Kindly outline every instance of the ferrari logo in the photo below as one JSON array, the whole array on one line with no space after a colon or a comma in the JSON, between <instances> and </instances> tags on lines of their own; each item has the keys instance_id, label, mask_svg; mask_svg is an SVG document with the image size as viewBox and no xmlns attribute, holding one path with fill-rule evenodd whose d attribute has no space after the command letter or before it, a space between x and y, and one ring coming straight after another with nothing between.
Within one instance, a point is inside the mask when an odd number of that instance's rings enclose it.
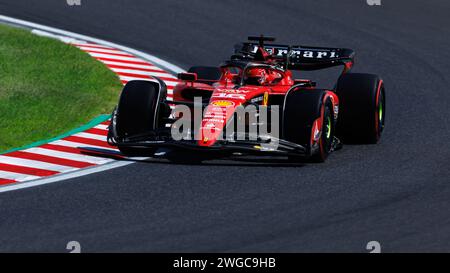
<instances>
[{"instance_id":1,"label":"ferrari logo","mask_svg":"<svg viewBox=\"0 0 450 273\"><path fill-rule=\"evenodd\" d=\"M268 100L269 96L268 92L265 92L263 98L263 105L266 106L268 105Z\"/></svg>"}]
</instances>

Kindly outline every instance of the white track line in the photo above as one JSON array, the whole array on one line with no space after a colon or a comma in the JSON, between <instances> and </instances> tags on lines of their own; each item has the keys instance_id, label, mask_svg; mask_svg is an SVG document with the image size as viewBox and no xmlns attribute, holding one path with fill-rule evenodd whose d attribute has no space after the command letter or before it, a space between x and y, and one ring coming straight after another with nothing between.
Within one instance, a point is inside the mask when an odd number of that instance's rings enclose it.
<instances>
[{"instance_id":1,"label":"white track line","mask_svg":"<svg viewBox=\"0 0 450 273\"><path fill-rule=\"evenodd\" d=\"M9 179L11 179L20 182L37 179L41 178L39 176L35 176L26 174L22 174L13 172L5 171L0 171L0 178ZM0 186L0 192L2 188Z\"/></svg>"},{"instance_id":2,"label":"white track line","mask_svg":"<svg viewBox=\"0 0 450 273\"><path fill-rule=\"evenodd\" d=\"M150 80L150 79L143 77L142 78L138 77L132 77L124 76L120 76L119 78L124 81L129 81L138 79L141 80ZM168 88L169 87L175 87L177 83L175 82L169 82L165 81L165 82Z\"/></svg>"},{"instance_id":3,"label":"white track line","mask_svg":"<svg viewBox=\"0 0 450 273\"><path fill-rule=\"evenodd\" d=\"M155 66L148 64L147 65L135 64L126 63L114 61L98 60L100 61L107 65L115 65L128 67L133 68L140 68L145 69L160 70L161 72L165 71Z\"/></svg>"},{"instance_id":4,"label":"white track line","mask_svg":"<svg viewBox=\"0 0 450 273\"><path fill-rule=\"evenodd\" d=\"M69 147L76 148L97 149L101 150L118 151L118 149L100 146L76 142L64 140L58 140L54 142L51 142L51 144L59 145Z\"/></svg>"},{"instance_id":5,"label":"white track line","mask_svg":"<svg viewBox=\"0 0 450 273\"><path fill-rule=\"evenodd\" d=\"M125 81L138 80L148 80L152 79L152 77L148 75L147 76L141 75L143 76L128 76L118 73L118 75L120 79Z\"/></svg>"},{"instance_id":6,"label":"white track line","mask_svg":"<svg viewBox=\"0 0 450 273\"><path fill-rule=\"evenodd\" d=\"M127 57L136 58L136 57L132 55L125 52L113 49L96 49L92 48L90 49L86 49L86 47L77 47L80 49L85 52L95 54L105 54L109 55Z\"/></svg>"},{"instance_id":7,"label":"white track line","mask_svg":"<svg viewBox=\"0 0 450 273\"><path fill-rule=\"evenodd\" d=\"M92 128L94 128L104 130L108 131L106 130L108 130L108 125L100 124L98 125Z\"/></svg>"},{"instance_id":8,"label":"white track line","mask_svg":"<svg viewBox=\"0 0 450 273\"><path fill-rule=\"evenodd\" d=\"M166 72L149 72L145 71L128 69L114 68L108 68L115 72L119 74L122 73L130 73L139 75L143 75L161 77L165 77L169 78L178 79L172 75Z\"/></svg>"},{"instance_id":9,"label":"white track line","mask_svg":"<svg viewBox=\"0 0 450 273\"><path fill-rule=\"evenodd\" d=\"M85 168L78 171L52 176L48 178L43 178L27 182L17 183L1 187L0 188L0 193L38 186L51 183L60 182L66 180L104 171L124 166L134 163L135 162L121 161L114 161L116 162L109 163L102 165L89 168Z\"/></svg>"},{"instance_id":10,"label":"white track line","mask_svg":"<svg viewBox=\"0 0 450 273\"><path fill-rule=\"evenodd\" d=\"M25 150L27 152L48 156L59 158L72 160L76 161L89 163L98 165L106 163L112 161L112 159L107 159L100 157L96 157L87 155L71 153L54 150L45 148L35 147L37 148L32 148Z\"/></svg>"},{"instance_id":11,"label":"white track line","mask_svg":"<svg viewBox=\"0 0 450 273\"><path fill-rule=\"evenodd\" d=\"M89 133L82 132L78 133L72 136L76 136L86 138L98 140L105 141L106 143L107 137L103 135L92 134L90 133Z\"/></svg>"},{"instance_id":12,"label":"white track line","mask_svg":"<svg viewBox=\"0 0 450 273\"><path fill-rule=\"evenodd\" d=\"M77 47L84 46L82 47L87 47L93 49L108 49L115 50L115 48L110 47L98 44L94 44L88 43L86 41L82 41L78 43L74 42L73 42L70 44ZM46 34L41 31L41 34ZM34 29L33 32L35 31ZM57 38L59 39L58 36Z\"/></svg>"},{"instance_id":13,"label":"white track line","mask_svg":"<svg viewBox=\"0 0 450 273\"><path fill-rule=\"evenodd\" d=\"M63 172L71 171L77 169L77 168L60 165L34 160L12 157L0 155L0 163L4 163L19 166L26 167L35 168L52 171Z\"/></svg>"},{"instance_id":14,"label":"white track line","mask_svg":"<svg viewBox=\"0 0 450 273\"><path fill-rule=\"evenodd\" d=\"M86 52L101 52L107 54L107 53L116 54L124 54L124 52L119 50L111 49L94 48L90 47L82 46L75 46L82 50Z\"/></svg>"},{"instance_id":15,"label":"white track line","mask_svg":"<svg viewBox=\"0 0 450 273\"><path fill-rule=\"evenodd\" d=\"M115 55L96 53L90 53L88 52L89 55L96 58L106 58L115 60L119 62L125 63L125 64L129 62L134 62L147 63L147 62L139 58L133 57L113 56Z\"/></svg>"}]
</instances>

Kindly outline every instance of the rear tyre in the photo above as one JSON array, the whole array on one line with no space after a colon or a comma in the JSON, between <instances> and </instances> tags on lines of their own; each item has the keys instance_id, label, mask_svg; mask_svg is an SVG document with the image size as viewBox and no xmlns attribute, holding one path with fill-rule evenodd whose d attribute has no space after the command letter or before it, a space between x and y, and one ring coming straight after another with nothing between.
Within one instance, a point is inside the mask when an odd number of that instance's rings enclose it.
<instances>
[{"instance_id":1,"label":"rear tyre","mask_svg":"<svg viewBox=\"0 0 450 273\"><path fill-rule=\"evenodd\" d=\"M283 138L291 142L299 144L305 147L309 161L318 162L324 162L332 150L335 127L335 122L333 116L333 107L330 97L324 99L326 95L326 90L312 90L298 89L290 92L286 95L283 117ZM293 161L306 161L301 156L290 156L289 159Z\"/></svg>"},{"instance_id":2,"label":"rear tyre","mask_svg":"<svg viewBox=\"0 0 450 273\"><path fill-rule=\"evenodd\" d=\"M385 99L385 90L383 82L377 75L370 74L350 73L341 76L338 81L336 91L339 98L339 114L337 126L337 136L345 143L375 144L379 141L384 128L386 108Z\"/></svg>"},{"instance_id":3,"label":"rear tyre","mask_svg":"<svg viewBox=\"0 0 450 273\"><path fill-rule=\"evenodd\" d=\"M120 143L120 141L129 137L147 133L156 129L160 124L160 103L166 87L164 85L153 82L136 80L137 81L131 81L126 84L120 96L119 103L117 109L117 113L115 117L115 132ZM155 148L122 146L118 145L119 150L125 155L130 156L136 156L153 155Z\"/></svg>"}]
</instances>

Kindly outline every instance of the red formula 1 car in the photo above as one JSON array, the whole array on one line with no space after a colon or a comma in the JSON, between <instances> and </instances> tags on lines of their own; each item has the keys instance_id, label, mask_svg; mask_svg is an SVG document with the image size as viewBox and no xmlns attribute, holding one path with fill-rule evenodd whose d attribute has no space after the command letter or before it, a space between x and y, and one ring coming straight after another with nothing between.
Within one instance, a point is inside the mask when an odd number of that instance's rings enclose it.
<instances>
[{"instance_id":1,"label":"red formula 1 car","mask_svg":"<svg viewBox=\"0 0 450 273\"><path fill-rule=\"evenodd\" d=\"M342 143L377 143L383 130L385 117L385 92L383 82L377 75L349 73L354 63L354 50L340 48L326 48L269 44L264 42L274 42L274 37L249 37L249 41L236 45L234 55L219 67L193 67L186 73L179 73L178 78L182 81L173 89L173 101L166 98L167 89L163 81L129 81L122 91L118 105L113 113L108 138L109 143L118 147L122 153L129 156L142 155L152 156L157 148L168 147L177 150L190 151L193 156L198 154L198 150L219 152L223 154L246 154L250 153L284 155L293 160L304 158L323 162L332 151L340 147ZM343 65L343 71L333 89L318 89L314 81L293 78L293 70L315 70L338 66Z\"/></svg>"}]
</instances>

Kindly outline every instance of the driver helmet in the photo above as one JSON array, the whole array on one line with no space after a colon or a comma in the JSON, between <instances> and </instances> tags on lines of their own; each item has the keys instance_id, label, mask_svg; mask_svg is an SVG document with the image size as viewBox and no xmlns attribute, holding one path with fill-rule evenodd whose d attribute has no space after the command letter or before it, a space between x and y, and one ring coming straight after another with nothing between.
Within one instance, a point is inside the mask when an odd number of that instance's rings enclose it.
<instances>
[{"instance_id":1,"label":"driver helmet","mask_svg":"<svg viewBox=\"0 0 450 273\"><path fill-rule=\"evenodd\" d=\"M251 68L247 70L245 74L245 83L251 85L262 85L266 84L266 74L265 69L261 68Z\"/></svg>"}]
</instances>

